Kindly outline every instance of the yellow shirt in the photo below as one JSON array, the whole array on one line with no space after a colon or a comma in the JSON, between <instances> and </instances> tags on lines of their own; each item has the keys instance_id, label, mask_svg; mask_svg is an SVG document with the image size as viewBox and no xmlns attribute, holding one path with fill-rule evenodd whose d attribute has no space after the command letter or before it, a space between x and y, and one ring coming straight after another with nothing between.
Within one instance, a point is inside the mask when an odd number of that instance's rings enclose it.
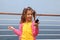
<instances>
[{"instance_id":1,"label":"yellow shirt","mask_svg":"<svg viewBox=\"0 0 60 40\"><path fill-rule=\"evenodd\" d=\"M31 25L32 22L28 22L27 24L27 22L23 24L22 36L20 37L22 37L21 40L33 40L33 37Z\"/></svg>"}]
</instances>

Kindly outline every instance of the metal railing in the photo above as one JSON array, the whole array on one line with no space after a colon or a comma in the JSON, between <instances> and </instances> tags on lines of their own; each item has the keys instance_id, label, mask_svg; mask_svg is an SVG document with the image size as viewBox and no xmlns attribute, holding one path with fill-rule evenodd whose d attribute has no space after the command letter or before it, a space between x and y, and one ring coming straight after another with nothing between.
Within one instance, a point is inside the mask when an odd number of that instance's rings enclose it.
<instances>
[{"instance_id":1,"label":"metal railing","mask_svg":"<svg viewBox=\"0 0 60 40\"><path fill-rule=\"evenodd\" d=\"M55 28L51 29L45 28L46 29L42 28L44 29L41 29L42 26L41 25L43 25L43 27L45 27L46 25L46 24L44 25L42 24L41 23L40 28L39 30L43 32L46 32L46 34L42 33L44 34L40 33L42 34L38 34L40 35L36 38L39 40L41 39L38 39L38 37L42 39L43 39L43 36L46 36L45 38L48 39L51 38L53 38L54 39L57 35L57 40L59 38L59 40L60 40L60 27L58 30L58 28L54 29ZM21 15L21 13L17 13L9 12L0 12L0 15L17 15L17 16ZM56 16L60 17L60 14L49 14L45 13L47 14L36 14L36 16ZM17 36L13 34L14 35L10 34L7 35L7 32L6 35L0 35L0 37L9 37L7 36L12 37ZM12 32L11 30L6 29L2 28L4 29L0 29L0 32L4 33L4 31L9 32L9 31ZM58 27L57 26L59 27L60 25L52 25L54 24L50 25L51 24L47 25L47 26L53 27L54 26ZM1 25L5 25L3 26L10 25L19 25L17 24L0 24ZM2 21L7 20L19 20L17 19L0 19L0 20L4 20ZM47 33L49 32L59 32L55 34L51 33ZM57 23L57 20L46 20L49 21L54 21L55 22L56 21ZM46 38L47 36L48 37L50 38L47 38ZM45 19L44 21L46 21ZM43 20L42 19L42 21L43 21ZM59 21L60 23L60 20ZM58 35L58 33L59 33L59 34ZM59 37L58 37L58 36L59 36Z\"/></svg>"},{"instance_id":2,"label":"metal railing","mask_svg":"<svg viewBox=\"0 0 60 40\"><path fill-rule=\"evenodd\" d=\"M7 12L0 12L0 15L21 15L21 13L15 13L9 12L11 13ZM36 14L36 16L60 16L60 14Z\"/></svg>"}]
</instances>

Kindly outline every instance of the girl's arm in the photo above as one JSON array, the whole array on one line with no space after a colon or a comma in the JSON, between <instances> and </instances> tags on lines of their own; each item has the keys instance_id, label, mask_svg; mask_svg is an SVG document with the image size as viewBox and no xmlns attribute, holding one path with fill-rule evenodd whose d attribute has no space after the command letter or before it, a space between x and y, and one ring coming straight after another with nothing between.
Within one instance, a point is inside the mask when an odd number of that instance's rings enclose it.
<instances>
[{"instance_id":1,"label":"girl's arm","mask_svg":"<svg viewBox=\"0 0 60 40\"><path fill-rule=\"evenodd\" d=\"M16 29L12 30L14 31L14 33L18 35L19 37L21 33L20 30Z\"/></svg>"},{"instance_id":2,"label":"girl's arm","mask_svg":"<svg viewBox=\"0 0 60 40\"><path fill-rule=\"evenodd\" d=\"M40 24L35 22L32 24L34 24L34 28L35 32L34 30L34 35L37 36L39 32L38 24Z\"/></svg>"},{"instance_id":3,"label":"girl's arm","mask_svg":"<svg viewBox=\"0 0 60 40\"><path fill-rule=\"evenodd\" d=\"M16 29L12 26L8 26L9 31L10 30L13 30L16 35L17 33L18 37L20 34L20 30Z\"/></svg>"}]
</instances>

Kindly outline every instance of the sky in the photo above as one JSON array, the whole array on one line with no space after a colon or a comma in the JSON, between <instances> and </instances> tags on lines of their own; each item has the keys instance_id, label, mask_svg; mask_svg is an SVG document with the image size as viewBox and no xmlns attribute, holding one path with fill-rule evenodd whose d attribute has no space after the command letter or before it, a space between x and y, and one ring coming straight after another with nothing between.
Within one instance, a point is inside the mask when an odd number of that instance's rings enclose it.
<instances>
[{"instance_id":1,"label":"sky","mask_svg":"<svg viewBox=\"0 0 60 40\"><path fill-rule=\"evenodd\" d=\"M0 0L0 12L12 12L21 13L24 8L29 6L33 8L35 11L36 9L36 12L40 14L43 13L48 13L53 14L51 13L56 14L58 14L56 13L60 14L60 0Z\"/></svg>"}]
</instances>

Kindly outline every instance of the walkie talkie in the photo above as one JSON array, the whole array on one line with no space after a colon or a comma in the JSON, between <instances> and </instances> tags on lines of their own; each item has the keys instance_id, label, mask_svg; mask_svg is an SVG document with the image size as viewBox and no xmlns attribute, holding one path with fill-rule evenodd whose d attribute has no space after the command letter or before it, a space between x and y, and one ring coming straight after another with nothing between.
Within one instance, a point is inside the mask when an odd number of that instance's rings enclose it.
<instances>
[{"instance_id":1,"label":"walkie talkie","mask_svg":"<svg viewBox=\"0 0 60 40\"><path fill-rule=\"evenodd\" d=\"M37 19L36 18L35 23L38 23L40 21Z\"/></svg>"}]
</instances>

